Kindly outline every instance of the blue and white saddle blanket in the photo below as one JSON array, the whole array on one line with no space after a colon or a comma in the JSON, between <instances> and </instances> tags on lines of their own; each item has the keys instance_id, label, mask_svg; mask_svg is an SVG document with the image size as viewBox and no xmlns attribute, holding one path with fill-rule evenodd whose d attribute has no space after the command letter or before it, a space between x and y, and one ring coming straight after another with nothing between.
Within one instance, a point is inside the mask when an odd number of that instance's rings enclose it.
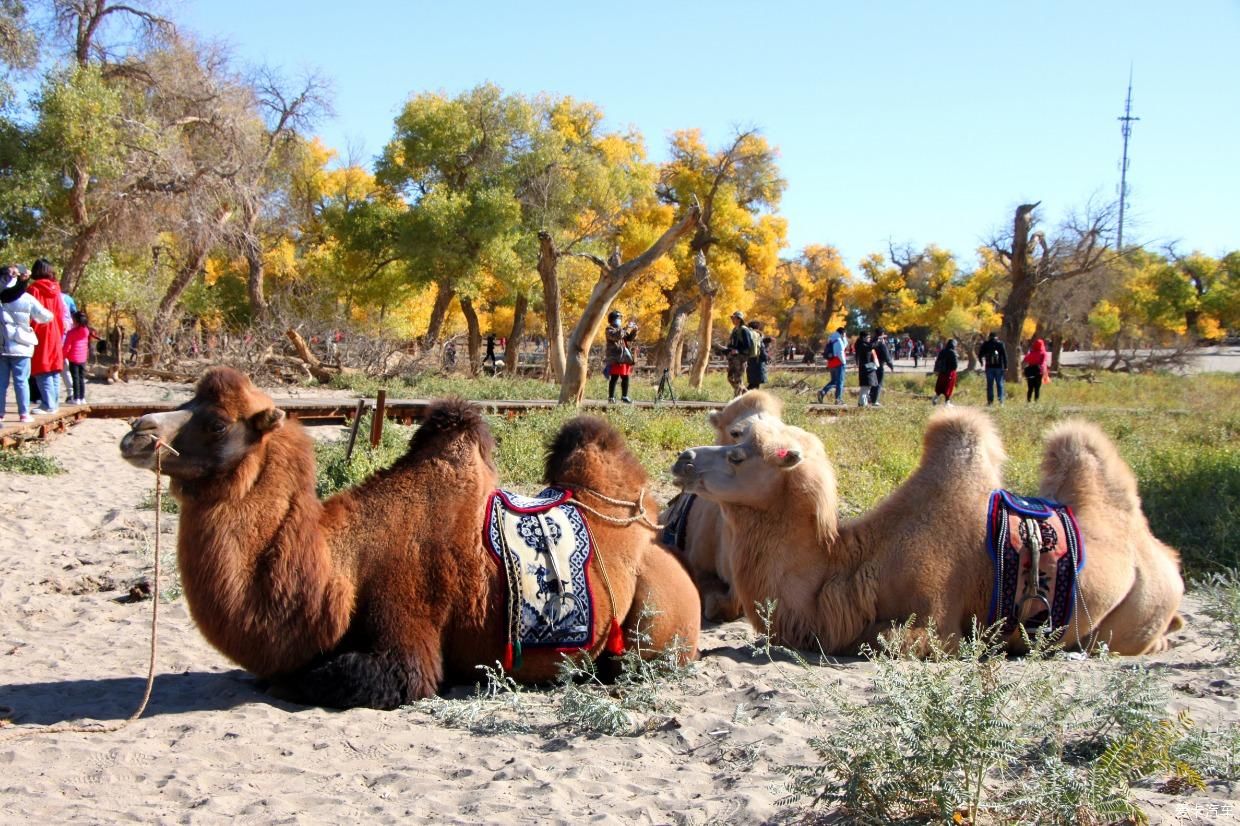
<instances>
[{"instance_id":1,"label":"blue and white saddle blanket","mask_svg":"<svg viewBox=\"0 0 1240 826\"><path fill-rule=\"evenodd\" d=\"M1003 619L1005 634L1011 634L1022 624L1028 629L1045 626L1047 631L1065 628L1071 619L1076 601L1078 576L1085 564L1084 542L1071 507L1050 500L1020 496L1004 490L995 490L990 497L987 520L987 550L994 565L994 584L987 625Z\"/></svg>"},{"instance_id":2,"label":"blue and white saddle blanket","mask_svg":"<svg viewBox=\"0 0 1240 826\"><path fill-rule=\"evenodd\" d=\"M516 594L520 602L518 639L522 647L552 647L558 650L575 651L588 646L593 641L594 612L590 594L587 568L594 546L586 521L572 500L572 490L550 487L532 498L502 490L495 490L489 499L484 530L484 542L508 578L508 572L515 569L520 572ZM512 599L512 583L506 582Z\"/></svg>"}]
</instances>

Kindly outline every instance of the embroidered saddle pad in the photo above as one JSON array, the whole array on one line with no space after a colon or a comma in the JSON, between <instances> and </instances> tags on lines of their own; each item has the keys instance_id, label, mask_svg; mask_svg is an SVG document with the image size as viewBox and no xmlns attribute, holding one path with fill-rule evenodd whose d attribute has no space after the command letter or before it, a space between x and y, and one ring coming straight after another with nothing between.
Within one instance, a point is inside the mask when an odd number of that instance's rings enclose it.
<instances>
[{"instance_id":1,"label":"embroidered saddle pad","mask_svg":"<svg viewBox=\"0 0 1240 826\"><path fill-rule=\"evenodd\" d=\"M587 565L593 553L593 541L584 517L571 501L572 491L548 487L534 498L496 489L488 502L484 541L509 580L509 571L520 571L515 592L509 582L510 599L516 598L519 604L517 639L522 647L553 647L559 650L574 651L588 646L593 639L594 614L588 584Z\"/></svg>"},{"instance_id":2,"label":"embroidered saddle pad","mask_svg":"<svg viewBox=\"0 0 1240 826\"><path fill-rule=\"evenodd\" d=\"M1079 528L1070 507L1049 500L1021 497L1002 489L991 493L988 511L987 549L994 566L994 584L987 625L1004 620L1004 634L1013 633L1021 623L1028 629L1049 625L1047 630L1063 629L1070 621L1076 600L1077 577L1085 563L1085 551ZM1037 556L1036 573L1032 570Z\"/></svg>"},{"instance_id":3,"label":"embroidered saddle pad","mask_svg":"<svg viewBox=\"0 0 1240 826\"><path fill-rule=\"evenodd\" d=\"M686 546L686 536L689 514L698 494L680 492L671 502L669 512L661 536L661 542L669 547L684 551Z\"/></svg>"}]
</instances>

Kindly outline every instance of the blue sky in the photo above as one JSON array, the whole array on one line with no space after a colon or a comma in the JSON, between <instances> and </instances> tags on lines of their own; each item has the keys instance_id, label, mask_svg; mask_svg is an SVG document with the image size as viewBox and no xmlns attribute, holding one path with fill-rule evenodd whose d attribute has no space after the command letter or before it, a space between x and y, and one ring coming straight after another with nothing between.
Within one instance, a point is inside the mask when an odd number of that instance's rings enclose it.
<instances>
[{"instance_id":1,"label":"blue sky","mask_svg":"<svg viewBox=\"0 0 1240 826\"><path fill-rule=\"evenodd\" d=\"M228 42L240 62L273 64L292 74L316 68L334 83L336 115L318 129L326 143L369 162L391 136L393 117L409 95L428 90L456 93L488 80L511 92L567 94L599 103L614 127L634 126L644 134L652 158L661 160L671 131L698 126L715 146L739 127L757 126L777 148L788 187L780 211L789 221L789 253L809 243L833 243L851 264L888 243L939 244L971 262L973 249L1009 222L1016 204L1040 199L1049 224L1093 198L1110 199L1117 193L1121 140L1119 124L1130 65L1134 75L1134 126L1126 239L1217 254L1240 246L1240 1L1092 2L616 3L434 3L358 0L345 4L317 0L198 0L173 7L175 19L204 38Z\"/></svg>"}]
</instances>

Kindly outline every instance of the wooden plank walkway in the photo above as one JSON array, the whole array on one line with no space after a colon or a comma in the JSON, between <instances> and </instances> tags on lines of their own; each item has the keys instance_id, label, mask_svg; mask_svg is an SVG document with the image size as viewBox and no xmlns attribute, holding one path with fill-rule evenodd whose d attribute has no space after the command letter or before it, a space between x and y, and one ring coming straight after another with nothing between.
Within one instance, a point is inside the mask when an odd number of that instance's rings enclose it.
<instances>
[{"instance_id":1,"label":"wooden plank walkway","mask_svg":"<svg viewBox=\"0 0 1240 826\"><path fill-rule=\"evenodd\" d=\"M55 414L33 414L32 422L24 423L13 421L0 423L0 448L16 448L27 441L41 441L67 431L71 426L88 417L89 407L81 405L63 405Z\"/></svg>"}]
</instances>

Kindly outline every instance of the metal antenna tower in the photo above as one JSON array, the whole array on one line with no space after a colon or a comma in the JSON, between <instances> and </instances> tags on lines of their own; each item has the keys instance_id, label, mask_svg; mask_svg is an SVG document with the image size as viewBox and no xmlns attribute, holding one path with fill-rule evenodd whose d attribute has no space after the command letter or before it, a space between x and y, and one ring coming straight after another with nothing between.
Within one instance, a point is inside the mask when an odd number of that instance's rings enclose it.
<instances>
[{"instance_id":1,"label":"metal antenna tower","mask_svg":"<svg viewBox=\"0 0 1240 826\"><path fill-rule=\"evenodd\" d=\"M1122 124L1121 128L1123 139L1123 152L1121 166L1121 174L1117 238L1117 249L1122 253L1123 245L1123 237L1124 217L1128 192L1126 178L1129 164L1128 149L1129 140L1132 129L1132 123L1140 119L1131 115L1132 89L1132 69L1130 65L1130 74L1125 105L1124 115L1118 119Z\"/></svg>"}]
</instances>

